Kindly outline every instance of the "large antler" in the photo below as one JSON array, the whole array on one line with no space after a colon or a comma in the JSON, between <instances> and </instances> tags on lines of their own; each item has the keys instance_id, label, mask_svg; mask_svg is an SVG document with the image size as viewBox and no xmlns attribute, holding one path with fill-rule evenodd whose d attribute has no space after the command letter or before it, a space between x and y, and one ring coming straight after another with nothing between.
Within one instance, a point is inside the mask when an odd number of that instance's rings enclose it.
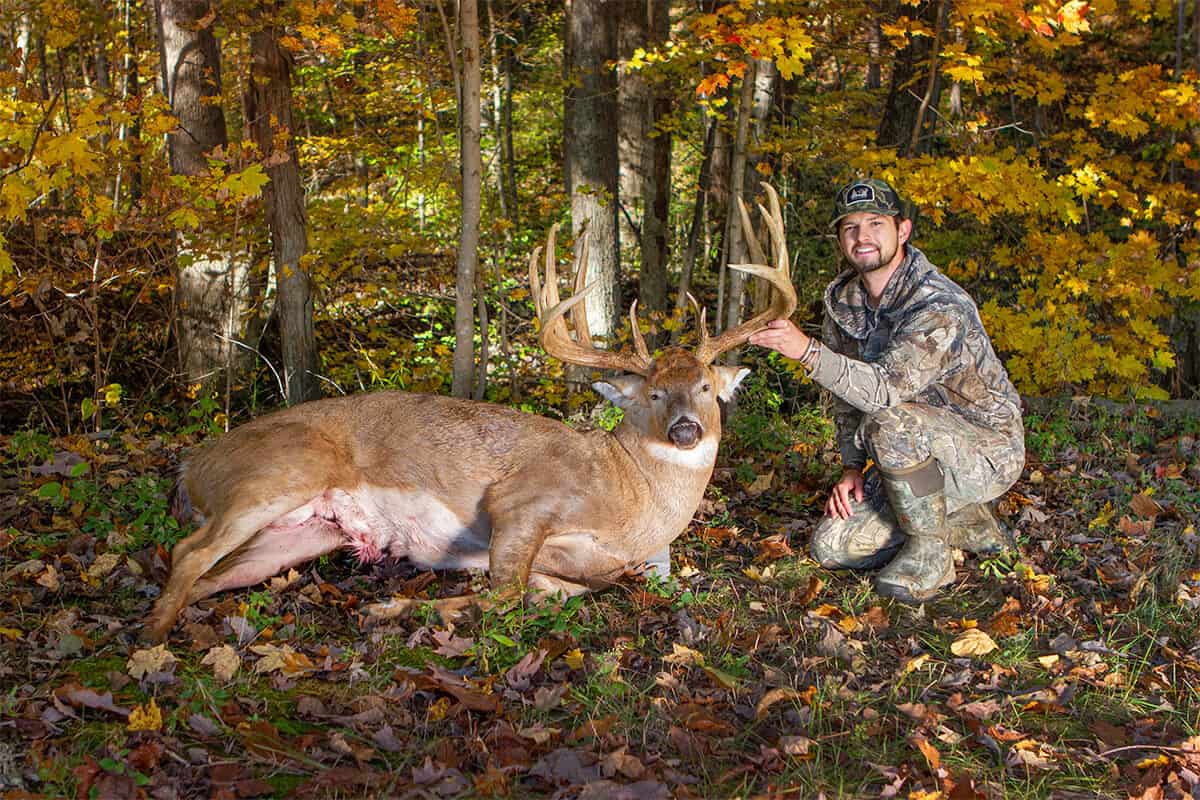
<instances>
[{"instance_id":1,"label":"large antler","mask_svg":"<svg viewBox=\"0 0 1200 800\"><path fill-rule=\"evenodd\" d=\"M729 264L731 268L764 278L774 287L770 307L748 320L714 338L708 337L704 310L700 310L699 335L696 357L701 363L709 364L724 352L739 346L771 320L790 318L797 305L797 297L790 278L790 261L787 250L783 218L778 196L772 186L764 181L763 186L769 198L770 211L758 205L768 229L773 246L774 266L770 265L753 230L745 204L738 197L738 205L743 233L755 263L743 264Z\"/></svg>"},{"instance_id":2,"label":"large antler","mask_svg":"<svg viewBox=\"0 0 1200 800\"><path fill-rule=\"evenodd\" d=\"M575 266L574 294L565 300L560 300L556 264L556 240L558 225L550 229L545 250L545 284L541 282L538 272L538 262L542 249L536 247L530 258L530 285L541 327L541 345L548 354L564 362L603 369L612 369L647 376L653 362L639 328L636 312L636 299L630 307L630 321L635 353L602 351L594 347L588 323L585 302L587 294L594 288L595 284L586 285L587 257L588 246L586 227L580 234ZM571 338L564 316L570 310L576 338Z\"/></svg>"}]
</instances>

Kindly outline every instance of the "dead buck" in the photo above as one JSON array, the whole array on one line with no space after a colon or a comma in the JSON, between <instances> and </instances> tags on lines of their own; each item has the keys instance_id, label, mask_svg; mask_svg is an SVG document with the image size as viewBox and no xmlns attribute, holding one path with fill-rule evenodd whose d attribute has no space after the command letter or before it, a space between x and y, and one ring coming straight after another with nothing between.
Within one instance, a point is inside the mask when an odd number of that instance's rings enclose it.
<instances>
[{"instance_id":1,"label":"dead buck","mask_svg":"<svg viewBox=\"0 0 1200 800\"><path fill-rule=\"evenodd\" d=\"M718 355L741 344L769 320L789 317L796 307L778 198L768 185L770 212L760 207L774 243L770 267L753 235L747 236L755 263L735 267L768 280L775 287L771 307L741 325L710 339L701 310L696 352L671 347L653 359L638 329L635 301L630 311L635 352L610 353L593 348L585 310L586 238L580 246L574 296L560 302L553 229L545 249L545 282L538 280L539 247L530 258L530 276L545 351L564 362L627 373L592 386L624 411L624 420L612 431L577 432L556 421L501 406L432 395L380 392L311 402L264 416L238 427L185 461L175 506L203 524L173 548L170 577L148 621L147 636L164 640L182 608L220 591L256 584L290 567L341 548L351 548L362 562L402 556L427 569L489 569L492 587L577 594L617 582L628 569L667 562L667 547L691 522L713 470L721 430L718 398L728 399L749 370L712 364ZM744 231L752 231L744 205L739 207ZM576 334L572 339L564 317L569 311Z\"/></svg>"}]
</instances>

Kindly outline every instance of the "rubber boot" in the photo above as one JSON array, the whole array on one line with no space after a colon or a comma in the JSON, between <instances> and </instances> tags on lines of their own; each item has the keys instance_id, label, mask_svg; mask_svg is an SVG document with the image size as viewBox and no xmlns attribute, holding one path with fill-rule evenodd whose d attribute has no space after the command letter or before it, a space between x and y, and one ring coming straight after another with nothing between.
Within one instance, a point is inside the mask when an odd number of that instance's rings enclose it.
<instances>
[{"instance_id":1,"label":"rubber boot","mask_svg":"<svg viewBox=\"0 0 1200 800\"><path fill-rule=\"evenodd\" d=\"M901 471L881 473L885 490L900 527L909 536L898 553L876 576L876 587L878 594L912 605L918 605L935 596L941 587L953 582L955 576L952 549L949 543L950 530L947 526L943 475L935 459L931 457L921 464Z\"/></svg>"},{"instance_id":2,"label":"rubber boot","mask_svg":"<svg viewBox=\"0 0 1200 800\"><path fill-rule=\"evenodd\" d=\"M983 556L994 556L1008 550L1014 550L1016 546L1012 535L996 518L988 505L984 503L974 503L963 507L948 515L945 523L949 529L949 542L952 547Z\"/></svg>"}]
</instances>

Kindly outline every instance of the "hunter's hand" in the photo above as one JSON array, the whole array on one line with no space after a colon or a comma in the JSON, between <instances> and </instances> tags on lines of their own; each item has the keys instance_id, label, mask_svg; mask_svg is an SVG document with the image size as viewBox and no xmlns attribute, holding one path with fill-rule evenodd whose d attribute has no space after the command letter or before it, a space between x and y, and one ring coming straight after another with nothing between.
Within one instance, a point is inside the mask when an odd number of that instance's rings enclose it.
<instances>
[{"instance_id":1,"label":"hunter's hand","mask_svg":"<svg viewBox=\"0 0 1200 800\"><path fill-rule=\"evenodd\" d=\"M862 471L857 469L846 469L841 479L834 485L826 506L826 514L833 518L844 520L849 519L853 514L850 503L852 499L857 502L862 502L864 497L864 480Z\"/></svg>"},{"instance_id":2,"label":"hunter's hand","mask_svg":"<svg viewBox=\"0 0 1200 800\"><path fill-rule=\"evenodd\" d=\"M791 359L799 359L804 353L811 339L789 320L774 320L764 329L757 332L750 337L749 343L774 350Z\"/></svg>"}]
</instances>

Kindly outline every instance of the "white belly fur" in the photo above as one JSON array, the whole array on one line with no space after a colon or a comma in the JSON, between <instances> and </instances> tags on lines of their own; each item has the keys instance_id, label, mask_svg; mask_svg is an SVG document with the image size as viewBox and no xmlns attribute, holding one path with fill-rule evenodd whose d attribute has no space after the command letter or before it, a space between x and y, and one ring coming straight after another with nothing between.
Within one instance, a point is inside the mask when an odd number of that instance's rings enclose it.
<instances>
[{"instance_id":1,"label":"white belly fur","mask_svg":"<svg viewBox=\"0 0 1200 800\"><path fill-rule=\"evenodd\" d=\"M304 524L315 516L339 527L347 547L353 549L361 562L378 561L386 555L397 558L406 557L420 567L441 569L488 568L489 527L486 519L465 523L437 498L426 492L401 490L361 484L352 490L332 489L276 521L270 527L272 534Z\"/></svg>"}]
</instances>

